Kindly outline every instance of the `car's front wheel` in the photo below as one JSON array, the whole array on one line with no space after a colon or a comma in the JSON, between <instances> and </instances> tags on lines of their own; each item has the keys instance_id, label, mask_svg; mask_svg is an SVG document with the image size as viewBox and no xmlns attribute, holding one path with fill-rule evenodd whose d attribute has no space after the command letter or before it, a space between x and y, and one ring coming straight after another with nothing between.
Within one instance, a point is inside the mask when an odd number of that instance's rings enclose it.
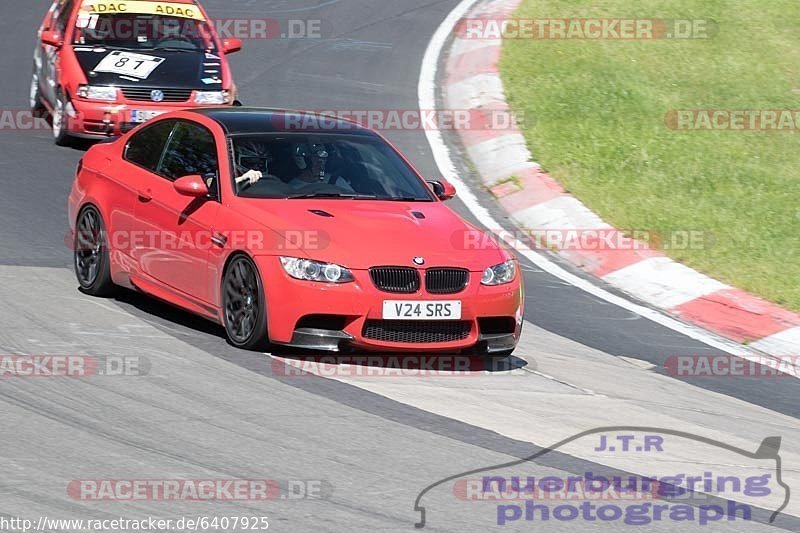
<instances>
[{"instance_id":1,"label":"car's front wheel","mask_svg":"<svg viewBox=\"0 0 800 533\"><path fill-rule=\"evenodd\" d=\"M42 97L39 82L39 77L34 66L34 69L32 76L29 97L29 107L34 117L42 117L45 110L42 100Z\"/></svg>"},{"instance_id":2,"label":"car's front wheel","mask_svg":"<svg viewBox=\"0 0 800 533\"><path fill-rule=\"evenodd\" d=\"M224 274L222 286L222 302L224 325L229 342L235 347L248 350L266 350L269 344L268 339L265 296L264 289L256 266L247 255L238 255L231 260Z\"/></svg>"},{"instance_id":3,"label":"car's front wheel","mask_svg":"<svg viewBox=\"0 0 800 533\"><path fill-rule=\"evenodd\" d=\"M56 98L53 111L51 118L52 122L52 127L55 144L59 146L68 146L71 141L71 137L69 133L69 120L67 112L67 102L66 97L63 92L59 92Z\"/></svg>"},{"instance_id":4,"label":"car's front wheel","mask_svg":"<svg viewBox=\"0 0 800 533\"><path fill-rule=\"evenodd\" d=\"M94 207L90 206L83 209L77 220L74 244L74 265L77 278L83 292L93 296L110 296L116 288L112 280L110 270L110 259L107 235L104 223L100 214Z\"/></svg>"}]
</instances>

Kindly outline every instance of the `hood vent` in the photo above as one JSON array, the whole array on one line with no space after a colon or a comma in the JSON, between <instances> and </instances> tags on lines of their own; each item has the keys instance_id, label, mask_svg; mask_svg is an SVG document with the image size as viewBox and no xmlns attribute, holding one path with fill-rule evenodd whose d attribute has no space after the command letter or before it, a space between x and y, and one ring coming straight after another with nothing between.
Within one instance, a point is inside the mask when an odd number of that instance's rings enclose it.
<instances>
[{"instance_id":1,"label":"hood vent","mask_svg":"<svg viewBox=\"0 0 800 533\"><path fill-rule=\"evenodd\" d=\"M420 219L426 219L425 215L422 213L418 211L412 211L411 213L415 218Z\"/></svg>"},{"instance_id":2,"label":"hood vent","mask_svg":"<svg viewBox=\"0 0 800 533\"><path fill-rule=\"evenodd\" d=\"M333 218L335 216L325 211L316 209L308 211L311 212L311 213L321 217L329 218Z\"/></svg>"}]
</instances>

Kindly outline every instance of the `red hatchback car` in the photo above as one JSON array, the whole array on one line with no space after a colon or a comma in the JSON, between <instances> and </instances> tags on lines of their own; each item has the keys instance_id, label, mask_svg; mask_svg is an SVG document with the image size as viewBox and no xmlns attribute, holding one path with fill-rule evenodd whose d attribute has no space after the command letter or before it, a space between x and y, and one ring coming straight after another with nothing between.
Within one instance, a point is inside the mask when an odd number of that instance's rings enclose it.
<instances>
[{"instance_id":1,"label":"red hatchback car","mask_svg":"<svg viewBox=\"0 0 800 533\"><path fill-rule=\"evenodd\" d=\"M163 113L181 108L215 105L228 106L236 104L236 90L226 56L241 49L242 43L237 39L220 39L204 9L193 0L156 1L152 0L111 1L101 0L55 0L39 31L40 44L36 47L30 91L30 106L35 113L49 112L52 118L54 138L57 144L66 144L71 137L98 138L121 134Z\"/></svg>"},{"instance_id":2,"label":"red hatchback car","mask_svg":"<svg viewBox=\"0 0 800 533\"><path fill-rule=\"evenodd\" d=\"M69 198L69 215L75 243L74 264L82 291L101 296L120 286L136 289L223 324L232 345L248 349L264 348L270 343L320 350L356 348L386 351L473 352L504 358L514 350L522 330L523 288L516 258L481 231L464 221L442 202L456 195L452 186L444 181L426 182L394 147L377 133L350 122L308 113L240 108L173 111L115 140L91 147L82 160Z\"/></svg>"}]
</instances>

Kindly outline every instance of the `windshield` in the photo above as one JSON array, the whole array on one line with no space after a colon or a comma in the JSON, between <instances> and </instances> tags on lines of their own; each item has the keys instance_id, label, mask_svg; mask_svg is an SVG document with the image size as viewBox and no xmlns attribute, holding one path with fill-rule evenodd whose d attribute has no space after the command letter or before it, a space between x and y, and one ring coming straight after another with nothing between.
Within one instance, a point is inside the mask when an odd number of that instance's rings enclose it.
<instances>
[{"instance_id":1,"label":"windshield","mask_svg":"<svg viewBox=\"0 0 800 533\"><path fill-rule=\"evenodd\" d=\"M318 197L352 199L372 199L394 201L435 201L429 188L391 147L379 139L348 135L331 135L277 134L236 136L231 139L237 195L250 198L309 198Z\"/></svg>"},{"instance_id":2,"label":"windshield","mask_svg":"<svg viewBox=\"0 0 800 533\"><path fill-rule=\"evenodd\" d=\"M73 41L74 45L98 46L136 50L146 50L161 49L215 52L215 46L210 27L204 20L145 14L103 14L81 13L77 18Z\"/></svg>"}]
</instances>

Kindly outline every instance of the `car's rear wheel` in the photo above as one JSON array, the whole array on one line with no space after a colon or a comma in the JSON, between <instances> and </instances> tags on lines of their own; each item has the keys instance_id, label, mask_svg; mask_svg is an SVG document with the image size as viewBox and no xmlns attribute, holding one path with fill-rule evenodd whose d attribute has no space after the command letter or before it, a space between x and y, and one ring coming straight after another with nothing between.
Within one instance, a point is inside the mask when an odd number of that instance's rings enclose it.
<instances>
[{"instance_id":1,"label":"car's rear wheel","mask_svg":"<svg viewBox=\"0 0 800 533\"><path fill-rule=\"evenodd\" d=\"M66 146L70 144L71 140L68 125L69 121L67 113L67 101L63 92L59 91L54 106L53 112L51 117L52 123L52 127L55 144L59 146Z\"/></svg>"},{"instance_id":2,"label":"car's rear wheel","mask_svg":"<svg viewBox=\"0 0 800 533\"><path fill-rule=\"evenodd\" d=\"M230 262L225 272L222 285L222 301L224 324L229 342L238 348L249 350L266 350L269 344L268 339L266 309L264 290L257 268L251 259L245 255L237 255Z\"/></svg>"},{"instance_id":3,"label":"car's rear wheel","mask_svg":"<svg viewBox=\"0 0 800 533\"><path fill-rule=\"evenodd\" d=\"M107 235L104 223L99 213L95 208L90 206L83 209L77 220L74 244L74 263L76 275L81 287L82 291L93 296L107 296L112 294L116 288L112 280L110 270L110 259Z\"/></svg>"}]
</instances>

